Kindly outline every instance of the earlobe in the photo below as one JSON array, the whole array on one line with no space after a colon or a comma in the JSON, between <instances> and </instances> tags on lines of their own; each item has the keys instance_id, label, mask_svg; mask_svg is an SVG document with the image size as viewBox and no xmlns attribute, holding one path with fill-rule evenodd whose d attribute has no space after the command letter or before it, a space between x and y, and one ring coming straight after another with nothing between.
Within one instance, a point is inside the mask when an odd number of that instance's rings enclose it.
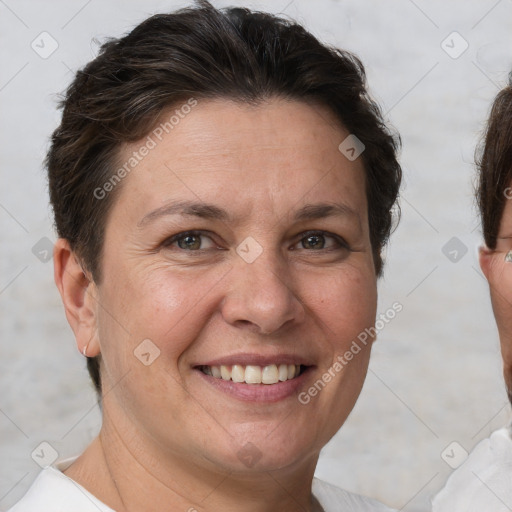
<instances>
[{"instance_id":1,"label":"earlobe","mask_svg":"<svg viewBox=\"0 0 512 512\"><path fill-rule=\"evenodd\" d=\"M79 351L88 357L95 357L100 353L100 349L96 326L96 309L95 286L93 280L86 275L76 255L71 249L68 241L64 239L58 239L54 247L54 279L62 299L67 319L74 333Z\"/></svg>"}]
</instances>

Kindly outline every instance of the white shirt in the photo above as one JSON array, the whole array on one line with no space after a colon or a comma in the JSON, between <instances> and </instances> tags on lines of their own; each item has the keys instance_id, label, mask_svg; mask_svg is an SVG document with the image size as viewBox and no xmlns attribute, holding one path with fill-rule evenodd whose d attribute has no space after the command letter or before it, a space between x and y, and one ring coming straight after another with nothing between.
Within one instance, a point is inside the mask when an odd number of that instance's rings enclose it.
<instances>
[{"instance_id":1,"label":"white shirt","mask_svg":"<svg viewBox=\"0 0 512 512\"><path fill-rule=\"evenodd\" d=\"M477 445L464 463L452 473L445 486L434 499L432 512L481 512L485 511L500 512L510 512L512 508L512 426L495 431L489 438L483 440Z\"/></svg>"},{"instance_id":2,"label":"white shirt","mask_svg":"<svg viewBox=\"0 0 512 512\"><path fill-rule=\"evenodd\" d=\"M101 502L84 488L56 468L48 467L40 473L23 498L7 512L114 512L113 510ZM391 509L374 500L350 493L314 477L312 488L313 493L326 512L393 512Z\"/></svg>"}]
</instances>

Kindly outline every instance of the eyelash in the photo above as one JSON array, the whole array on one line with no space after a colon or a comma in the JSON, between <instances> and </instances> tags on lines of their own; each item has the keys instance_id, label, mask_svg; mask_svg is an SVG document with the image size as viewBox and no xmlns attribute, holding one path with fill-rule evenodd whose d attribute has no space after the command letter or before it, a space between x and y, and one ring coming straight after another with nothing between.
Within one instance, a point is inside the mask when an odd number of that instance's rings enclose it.
<instances>
[{"instance_id":1,"label":"eyelash","mask_svg":"<svg viewBox=\"0 0 512 512\"><path fill-rule=\"evenodd\" d=\"M329 232L320 230L311 230L301 233L301 236L297 243L299 243L311 236L320 236L333 239L338 246L334 248L310 249L302 248L305 250L313 252L343 250L351 251L351 249L346 241L339 236ZM209 238L214 243L215 243L212 237L206 231L191 230L189 231L181 232L165 240L162 245L167 248L168 247L182 239L188 236L205 237ZM194 253L201 253L210 249L203 249L189 250L176 247L184 252Z\"/></svg>"}]
</instances>

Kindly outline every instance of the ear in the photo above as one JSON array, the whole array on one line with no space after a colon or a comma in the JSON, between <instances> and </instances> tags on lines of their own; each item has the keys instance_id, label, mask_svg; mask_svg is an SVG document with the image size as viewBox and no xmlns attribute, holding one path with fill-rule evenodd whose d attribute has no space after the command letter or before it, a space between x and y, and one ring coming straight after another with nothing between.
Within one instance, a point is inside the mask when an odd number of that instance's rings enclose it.
<instances>
[{"instance_id":1,"label":"ear","mask_svg":"<svg viewBox=\"0 0 512 512\"><path fill-rule=\"evenodd\" d=\"M88 357L95 357L100 353L100 349L96 326L97 289L92 279L84 272L78 258L71 249L68 241L64 239L58 239L54 246L53 260L54 264L54 279L61 296L67 319L74 333L79 351Z\"/></svg>"},{"instance_id":2,"label":"ear","mask_svg":"<svg viewBox=\"0 0 512 512\"><path fill-rule=\"evenodd\" d=\"M487 280L489 280L490 272L490 268L492 260L492 256L495 252L484 245L479 247L479 261L480 267Z\"/></svg>"}]
</instances>

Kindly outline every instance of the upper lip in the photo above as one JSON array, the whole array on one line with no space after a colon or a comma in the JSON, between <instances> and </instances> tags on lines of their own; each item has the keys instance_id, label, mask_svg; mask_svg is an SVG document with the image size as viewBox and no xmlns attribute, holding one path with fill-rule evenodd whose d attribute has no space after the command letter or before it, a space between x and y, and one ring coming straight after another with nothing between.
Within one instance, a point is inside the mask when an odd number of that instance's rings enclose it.
<instances>
[{"instance_id":1,"label":"upper lip","mask_svg":"<svg viewBox=\"0 0 512 512\"><path fill-rule=\"evenodd\" d=\"M230 366L238 364L244 366L252 365L257 366L266 366L274 364L288 364L308 366L312 366L311 360L294 354L284 353L269 355L245 353L234 354L217 358L217 359L208 361L194 365L195 366Z\"/></svg>"}]
</instances>

